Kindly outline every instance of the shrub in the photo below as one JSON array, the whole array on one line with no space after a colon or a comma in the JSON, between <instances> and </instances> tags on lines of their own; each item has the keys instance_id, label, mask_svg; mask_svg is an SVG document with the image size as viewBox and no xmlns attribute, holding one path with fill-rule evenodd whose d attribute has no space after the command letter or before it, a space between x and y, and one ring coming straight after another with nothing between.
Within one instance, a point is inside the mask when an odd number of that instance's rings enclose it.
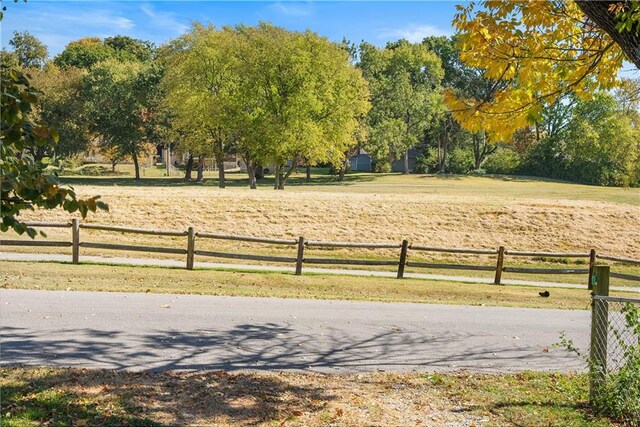
<instances>
[{"instance_id":1,"label":"shrub","mask_svg":"<svg viewBox=\"0 0 640 427\"><path fill-rule=\"evenodd\" d=\"M460 148L456 148L450 152L448 159L448 172L454 174L467 174L471 172L475 167L475 162L473 154L471 151L462 149Z\"/></svg>"},{"instance_id":2,"label":"shrub","mask_svg":"<svg viewBox=\"0 0 640 427\"><path fill-rule=\"evenodd\" d=\"M520 155L515 151L508 148L500 147L493 153L487 157L483 164L483 169L490 174L500 174L507 175L514 174L522 162Z\"/></svg>"}]
</instances>

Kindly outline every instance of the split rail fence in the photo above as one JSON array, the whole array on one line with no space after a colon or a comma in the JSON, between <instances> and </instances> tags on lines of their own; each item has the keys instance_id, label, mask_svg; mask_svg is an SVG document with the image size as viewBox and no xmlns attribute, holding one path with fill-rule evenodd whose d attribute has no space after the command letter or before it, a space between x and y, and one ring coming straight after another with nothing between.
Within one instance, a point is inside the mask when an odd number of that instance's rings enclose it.
<instances>
[{"instance_id":1,"label":"split rail fence","mask_svg":"<svg viewBox=\"0 0 640 427\"><path fill-rule=\"evenodd\" d=\"M501 285L502 273L536 274L585 275L588 289L592 289L593 268L598 259L618 262L640 266L640 260L597 254L595 249L585 252L540 252L507 250L503 245L496 249L450 248L412 244L406 239L399 243L378 243L336 242L308 240L302 236L296 239L281 239L231 235L203 232L196 232L194 226L182 231L143 229L117 226L80 223L79 219L73 219L69 222L54 223L50 222L30 222L28 226L46 228L71 228L71 241L29 240L0 240L0 246L72 247L72 263L79 263L80 248L92 248L109 250L186 255L186 268L190 270L194 267L194 256L291 264L295 264L295 275L302 275L303 264L365 266L394 266L397 270L397 278L404 278L405 268L424 269L468 270L494 272L494 284ZM81 241L80 236L80 229L97 230L112 232L141 234L157 236L186 237L186 248L176 248ZM196 239L230 240L234 241L289 246L295 249L295 255L289 257L212 251L196 249ZM337 248L380 249L395 249L399 251L397 259L376 260L368 259L349 259L305 257L305 248ZM411 261L408 256L410 252L485 255L495 255L496 261L491 265L473 265L454 263L440 263ZM532 258L536 257L557 258L588 259L588 268L548 268L514 267L505 265L506 257ZM640 282L640 276L610 272L611 277Z\"/></svg>"}]
</instances>

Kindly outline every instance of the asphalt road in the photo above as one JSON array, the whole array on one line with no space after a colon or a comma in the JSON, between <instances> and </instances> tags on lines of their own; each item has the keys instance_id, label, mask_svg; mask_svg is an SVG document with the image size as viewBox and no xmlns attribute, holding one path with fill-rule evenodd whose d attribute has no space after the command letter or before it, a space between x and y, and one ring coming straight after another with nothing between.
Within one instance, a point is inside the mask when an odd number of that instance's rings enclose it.
<instances>
[{"instance_id":1,"label":"asphalt road","mask_svg":"<svg viewBox=\"0 0 640 427\"><path fill-rule=\"evenodd\" d=\"M406 371L447 371L463 369L486 372L511 372L525 370L563 371L583 369L584 363L578 358L552 346L562 330L582 348L586 348L589 331L589 311L578 311L414 304L156 294L142 294L21 290L0 290L0 354L1 364L49 365L138 370L191 370L204 369L307 370L323 372Z\"/></svg>"}]
</instances>

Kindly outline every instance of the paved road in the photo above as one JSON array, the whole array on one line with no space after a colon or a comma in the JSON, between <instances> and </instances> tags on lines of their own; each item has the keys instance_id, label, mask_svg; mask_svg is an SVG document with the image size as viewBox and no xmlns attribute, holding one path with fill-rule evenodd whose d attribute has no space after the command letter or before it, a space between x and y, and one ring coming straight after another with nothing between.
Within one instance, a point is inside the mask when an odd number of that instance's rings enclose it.
<instances>
[{"instance_id":1,"label":"paved road","mask_svg":"<svg viewBox=\"0 0 640 427\"><path fill-rule=\"evenodd\" d=\"M152 266L185 268L185 261L166 259L158 259L118 257L81 256L79 261L84 262L123 265ZM293 273L296 269L292 266L254 265L205 262L196 261L193 265L197 268L210 269L224 269L246 271L264 271ZM303 271L307 273L395 278L397 272L348 269L316 268L304 266ZM67 262L71 261L70 255L50 254L0 253L0 260L15 261L44 261ZM411 278L455 282L493 284L493 279L462 276L416 273L405 273L404 277ZM586 289L585 284L573 284L550 282L502 279L501 283L505 285L551 288L563 288ZM635 292L640 293L640 287L627 287L611 286L611 291Z\"/></svg>"},{"instance_id":2,"label":"paved road","mask_svg":"<svg viewBox=\"0 0 640 427\"><path fill-rule=\"evenodd\" d=\"M453 306L441 305L179 295L15 290L0 290L1 312L0 356L2 364L18 364L91 367L138 370L205 369L309 370L324 372L358 372L378 370L407 371L446 371L464 369L487 372L509 372L532 369L562 371L582 369L584 364L578 358L552 346L563 330L581 348L586 348L589 331L589 311L582 311Z\"/></svg>"}]
</instances>

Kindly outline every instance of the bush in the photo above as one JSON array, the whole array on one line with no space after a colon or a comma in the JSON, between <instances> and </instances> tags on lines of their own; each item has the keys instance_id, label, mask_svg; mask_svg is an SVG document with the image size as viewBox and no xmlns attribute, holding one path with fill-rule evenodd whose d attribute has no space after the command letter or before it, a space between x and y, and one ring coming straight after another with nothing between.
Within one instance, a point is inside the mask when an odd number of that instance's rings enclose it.
<instances>
[{"instance_id":1,"label":"bush","mask_svg":"<svg viewBox=\"0 0 640 427\"><path fill-rule=\"evenodd\" d=\"M422 153L417 156L414 167L413 172L421 174L427 173L438 172L438 165L437 148L429 148Z\"/></svg>"},{"instance_id":2,"label":"bush","mask_svg":"<svg viewBox=\"0 0 640 427\"><path fill-rule=\"evenodd\" d=\"M450 152L448 159L448 172L454 174L467 174L471 172L475 167L475 161L472 151L466 150L460 148L456 148Z\"/></svg>"},{"instance_id":3,"label":"bush","mask_svg":"<svg viewBox=\"0 0 640 427\"><path fill-rule=\"evenodd\" d=\"M621 310L626 322L622 328L613 328L609 326L609 336L616 340L617 347L621 349L624 362L618 369L607 372L593 360L588 357L583 356L575 346L572 340L567 340L562 333L559 345L585 359L589 367L590 375L601 379L600 385L597 389L592 404L595 413L623 422L623 424L636 427L640 427L640 311L633 303L625 303ZM628 339L629 334L634 338ZM626 340L624 334L627 334Z\"/></svg>"},{"instance_id":4,"label":"bush","mask_svg":"<svg viewBox=\"0 0 640 427\"><path fill-rule=\"evenodd\" d=\"M521 164L522 160L519 154L515 151L508 148L500 147L493 153L487 157L483 164L483 169L489 174L496 174L509 175L514 174Z\"/></svg>"}]
</instances>

